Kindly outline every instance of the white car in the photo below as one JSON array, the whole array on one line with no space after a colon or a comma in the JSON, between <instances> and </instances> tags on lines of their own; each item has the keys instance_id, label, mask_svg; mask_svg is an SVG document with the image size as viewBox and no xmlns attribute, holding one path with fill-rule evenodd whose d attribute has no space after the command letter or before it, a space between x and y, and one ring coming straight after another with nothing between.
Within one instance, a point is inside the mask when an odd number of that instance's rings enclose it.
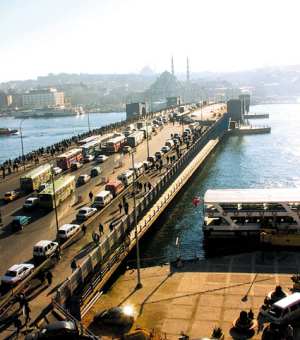
<instances>
[{"instance_id":1,"label":"white car","mask_svg":"<svg viewBox=\"0 0 300 340\"><path fill-rule=\"evenodd\" d=\"M94 160L95 158L95 156L90 154L91 155L86 155L84 158L84 162L86 162L86 163Z\"/></svg>"},{"instance_id":2,"label":"white car","mask_svg":"<svg viewBox=\"0 0 300 340\"><path fill-rule=\"evenodd\" d=\"M80 185L82 185L88 182L91 178L91 176L87 174L83 174L79 176L77 180L77 184Z\"/></svg>"},{"instance_id":3,"label":"white car","mask_svg":"<svg viewBox=\"0 0 300 340\"><path fill-rule=\"evenodd\" d=\"M80 221L85 220L92 216L93 215L97 212L97 210L96 208L86 207L82 207L78 212L76 216L76 219Z\"/></svg>"},{"instance_id":4,"label":"white car","mask_svg":"<svg viewBox=\"0 0 300 340\"><path fill-rule=\"evenodd\" d=\"M170 151L170 147L167 146L163 146L161 149L162 152L165 153L169 152Z\"/></svg>"},{"instance_id":5,"label":"white car","mask_svg":"<svg viewBox=\"0 0 300 340\"><path fill-rule=\"evenodd\" d=\"M53 167L53 171L54 175L58 175L58 174L62 173L63 170L59 167Z\"/></svg>"},{"instance_id":6,"label":"white car","mask_svg":"<svg viewBox=\"0 0 300 340\"><path fill-rule=\"evenodd\" d=\"M66 225L61 226L58 231L58 236L61 240L65 240L69 238L80 231L81 229L80 225L76 224L64 224Z\"/></svg>"},{"instance_id":7,"label":"white car","mask_svg":"<svg viewBox=\"0 0 300 340\"><path fill-rule=\"evenodd\" d=\"M33 272L34 268L34 265L29 263L23 263L21 264L16 264L9 268L7 272L1 277L1 281L6 284L15 285L24 279Z\"/></svg>"},{"instance_id":8,"label":"white car","mask_svg":"<svg viewBox=\"0 0 300 340\"><path fill-rule=\"evenodd\" d=\"M99 163L102 163L106 161L108 158L108 156L104 155L99 155L96 157L96 161Z\"/></svg>"},{"instance_id":9,"label":"white car","mask_svg":"<svg viewBox=\"0 0 300 340\"><path fill-rule=\"evenodd\" d=\"M28 210L33 208L38 205L39 201L38 197L30 197L26 199L23 205L24 210L25 209L29 209Z\"/></svg>"}]
</instances>

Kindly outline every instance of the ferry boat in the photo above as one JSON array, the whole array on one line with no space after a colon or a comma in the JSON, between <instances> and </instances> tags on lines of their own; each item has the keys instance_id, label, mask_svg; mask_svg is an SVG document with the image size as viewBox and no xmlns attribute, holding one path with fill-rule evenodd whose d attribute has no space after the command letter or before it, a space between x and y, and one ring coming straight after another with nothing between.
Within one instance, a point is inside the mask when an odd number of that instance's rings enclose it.
<instances>
[{"instance_id":1,"label":"ferry boat","mask_svg":"<svg viewBox=\"0 0 300 340\"><path fill-rule=\"evenodd\" d=\"M20 132L16 129L4 128L0 128L0 136L15 135L19 133Z\"/></svg>"},{"instance_id":2,"label":"ferry boat","mask_svg":"<svg viewBox=\"0 0 300 340\"><path fill-rule=\"evenodd\" d=\"M204 200L204 221L203 230L205 239L210 239L235 238L247 236L255 236L265 242L273 244L271 235L276 236L277 245L281 244L286 244L282 235L293 235L294 240L298 239L300 244L300 188L293 188L283 189L279 188L277 189L237 189L209 190L205 193ZM282 240L280 243L278 239Z\"/></svg>"},{"instance_id":3,"label":"ferry boat","mask_svg":"<svg viewBox=\"0 0 300 340\"><path fill-rule=\"evenodd\" d=\"M85 113L82 107L74 107L70 108L62 107L51 107L47 108L39 109L35 109L20 111L16 111L11 114L16 118L48 118L56 117L77 116L82 115Z\"/></svg>"}]
</instances>

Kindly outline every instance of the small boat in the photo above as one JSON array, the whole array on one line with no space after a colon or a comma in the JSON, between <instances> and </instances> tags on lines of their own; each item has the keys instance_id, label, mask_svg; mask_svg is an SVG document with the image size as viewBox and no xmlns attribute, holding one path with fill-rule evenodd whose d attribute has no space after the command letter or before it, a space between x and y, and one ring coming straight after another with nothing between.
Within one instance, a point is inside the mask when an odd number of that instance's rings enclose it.
<instances>
[{"instance_id":1,"label":"small boat","mask_svg":"<svg viewBox=\"0 0 300 340\"><path fill-rule=\"evenodd\" d=\"M15 135L19 133L20 132L16 129L4 128L0 128L0 136Z\"/></svg>"}]
</instances>

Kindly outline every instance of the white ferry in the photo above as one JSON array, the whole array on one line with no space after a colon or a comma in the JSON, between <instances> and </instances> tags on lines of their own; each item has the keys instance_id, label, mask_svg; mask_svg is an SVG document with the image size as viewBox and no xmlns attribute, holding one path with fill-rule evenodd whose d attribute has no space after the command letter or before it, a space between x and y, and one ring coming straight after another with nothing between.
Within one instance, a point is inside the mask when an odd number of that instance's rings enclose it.
<instances>
[{"instance_id":1,"label":"white ferry","mask_svg":"<svg viewBox=\"0 0 300 340\"><path fill-rule=\"evenodd\" d=\"M278 234L287 233L293 235L300 234L300 188L280 189L237 189L209 190L205 193L204 200L204 220L203 231L206 238L232 238L244 236L258 236L269 234Z\"/></svg>"}]
</instances>

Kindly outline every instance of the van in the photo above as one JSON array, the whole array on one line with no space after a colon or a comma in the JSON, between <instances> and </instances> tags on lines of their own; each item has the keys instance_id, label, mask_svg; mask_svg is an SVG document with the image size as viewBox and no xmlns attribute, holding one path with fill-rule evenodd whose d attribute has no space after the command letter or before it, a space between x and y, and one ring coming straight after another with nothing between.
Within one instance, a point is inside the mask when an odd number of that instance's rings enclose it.
<instances>
[{"instance_id":1,"label":"van","mask_svg":"<svg viewBox=\"0 0 300 340\"><path fill-rule=\"evenodd\" d=\"M77 233L81 230L80 225L76 224L64 224L64 225L60 227L58 231L58 235L59 239L64 240L66 240L72 236Z\"/></svg>"},{"instance_id":2,"label":"van","mask_svg":"<svg viewBox=\"0 0 300 340\"><path fill-rule=\"evenodd\" d=\"M130 170L135 171L136 177L138 177L143 174L145 170L144 166L142 162L137 162L139 163L135 163L133 168L130 168Z\"/></svg>"},{"instance_id":3,"label":"van","mask_svg":"<svg viewBox=\"0 0 300 340\"><path fill-rule=\"evenodd\" d=\"M111 202L113 198L113 196L110 191L106 190L104 190L100 192L95 196L93 206L97 208L102 208Z\"/></svg>"},{"instance_id":4,"label":"van","mask_svg":"<svg viewBox=\"0 0 300 340\"><path fill-rule=\"evenodd\" d=\"M90 173L91 177L96 177L101 174L102 170L101 167L97 166L93 168L92 168Z\"/></svg>"},{"instance_id":5,"label":"van","mask_svg":"<svg viewBox=\"0 0 300 340\"><path fill-rule=\"evenodd\" d=\"M174 146L174 141L171 139L170 139L166 141L165 145L169 147L171 150Z\"/></svg>"},{"instance_id":6,"label":"van","mask_svg":"<svg viewBox=\"0 0 300 340\"><path fill-rule=\"evenodd\" d=\"M57 242L46 240L42 240L33 246L33 257L36 259L42 259L47 258L59 252L59 245Z\"/></svg>"},{"instance_id":7,"label":"van","mask_svg":"<svg viewBox=\"0 0 300 340\"><path fill-rule=\"evenodd\" d=\"M122 182L118 180L114 180L116 181L111 181L106 184L105 189L106 191L110 191L113 197L116 197L119 193L123 191L125 187L124 186Z\"/></svg>"},{"instance_id":8,"label":"van","mask_svg":"<svg viewBox=\"0 0 300 340\"><path fill-rule=\"evenodd\" d=\"M126 186L131 185L129 184L133 183L134 176L134 172L132 170L128 170L124 172L117 176L118 180L122 181L122 183Z\"/></svg>"},{"instance_id":9,"label":"van","mask_svg":"<svg viewBox=\"0 0 300 340\"><path fill-rule=\"evenodd\" d=\"M296 292L272 304L270 308L266 309L261 308L261 314L265 317L267 321L280 325L287 324L294 320L299 318L300 314L300 293Z\"/></svg>"}]
</instances>

